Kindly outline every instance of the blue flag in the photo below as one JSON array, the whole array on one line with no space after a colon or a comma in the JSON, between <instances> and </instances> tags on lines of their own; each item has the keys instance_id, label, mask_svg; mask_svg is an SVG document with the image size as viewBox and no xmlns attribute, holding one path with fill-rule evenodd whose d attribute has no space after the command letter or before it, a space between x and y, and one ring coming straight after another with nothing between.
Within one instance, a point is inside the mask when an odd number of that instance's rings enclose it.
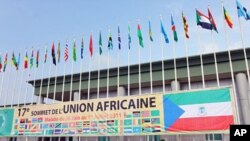
<instances>
[{"instance_id":1,"label":"blue flag","mask_svg":"<svg viewBox=\"0 0 250 141\"><path fill-rule=\"evenodd\" d=\"M242 17L243 16L246 20L250 20L250 14L245 7L241 5L238 1L239 0L236 0L237 9L238 15L238 17Z\"/></svg>"},{"instance_id":2,"label":"blue flag","mask_svg":"<svg viewBox=\"0 0 250 141\"><path fill-rule=\"evenodd\" d=\"M161 32L163 35L166 43L169 43L169 40L166 33L162 23L162 21L160 22L161 26Z\"/></svg>"}]
</instances>

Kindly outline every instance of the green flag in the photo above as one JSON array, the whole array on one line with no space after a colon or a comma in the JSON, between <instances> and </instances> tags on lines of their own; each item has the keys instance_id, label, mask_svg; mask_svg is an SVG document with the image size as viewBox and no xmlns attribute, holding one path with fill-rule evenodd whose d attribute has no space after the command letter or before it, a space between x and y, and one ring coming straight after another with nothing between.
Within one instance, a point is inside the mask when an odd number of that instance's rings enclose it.
<instances>
[{"instance_id":1,"label":"green flag","mask_svg":"<svg viewBox=\"0 0 250 141\"><path fill-rule=\"evenodd\" d=\"M137 34L139 41L139 45L142 47L144 47L143 42L143 40L140 26L138 23Z\"/></svg>"},{"instance_id":2,"label":"green flag","mask_svg":"<svg viewBox=\"0 0 250 141\"><path fill-rule=\"evenodd\" d=\"M77 56L76 55L76 41L74 41L73 50L73 59L76 63Z\"/></svg>"},{"instance_id":3,"label":"green flag","mask_svg":"<svg viewBox=\"0 0 250 141\"><path fill-rule=\"evenodd\" d=\"M101 56L102 52L102 40L101 33L100 31L99 38L99 53Z\"/></svg>"}]
</instances>

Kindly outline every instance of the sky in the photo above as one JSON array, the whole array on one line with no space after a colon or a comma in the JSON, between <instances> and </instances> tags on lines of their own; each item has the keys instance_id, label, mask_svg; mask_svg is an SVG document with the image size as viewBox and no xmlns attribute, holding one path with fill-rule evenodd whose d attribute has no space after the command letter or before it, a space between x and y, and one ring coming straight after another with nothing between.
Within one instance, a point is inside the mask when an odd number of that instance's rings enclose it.
<instances>
[{"instance_id":1,"label":"sky","mask_svg":"<svg viewBox=\"0 0 250 141\"><path fill-rule=\"evenodd\" d=\"M150 61L150 49L151 47L152 61L158 61L162 59L161 52L163 47L163 59L169 59L176 57L183 57L216 51L221 51L229 49L242 48L241 33L243 34L243 42L246 47L250 46L250 41L247 40L250 35L249 21L245 21L242 17L240 20L243 33L240 29L237 13L235 0L224 0L225 7L232 19L233 23L233 30L224 25L223 14L221 4L221 0L177 0L104 0L106 1L98 0L45 0L41 1L37 0L0 0L0 51L3 61L5 52L9 52L9 61L6 72L0 74L0 91L3 91L2 95L21 93L32 92L32 88L25 83L25 81L35 79L60 75L76 73L81 71L86 72L90 70L105 69L109 67L125 66L129 64L145 63ZM36 53L39 48L40 56L40 63L37 69L34 67L25 71L16 71L10 64L10 58L13 51L17 54L20 50L21 56L21 66L23 66L23 60L26 50L31 54L32 47ZM218 33L198 28L196 24L195 10L196 8L207 16L207 12L208 4L218 27ZM54 40L56 47L59 40L61 44L61 61L57 66L51 65L51 45ZM185 42L182 18L181 15L183 11L189 25L189 31L190 39ZM163 24L170 41L169 45L163 42L160 30L160 16L161 14ZM144 48L140 48L140 56L137 35L137 25L139 21L143 36ZM171 30L171 13L173 16L179 40L177 43L173 42L173 34ZM94 51L94 56L90 59L88 48L90 35L92 33L93 37ZM113 40L114 47L109 56L107 47L108 43L108 33L110 29ZM98 44L99 32L102 32L103 53L98 60ZM128 24L131 28L131 34L132 40L130 54L130 61L128 64ZM77 48L77 61L72 64L72 48L74 39L76 40ZM69 61L63 62L63 56L66 40L68 40L69 46ZM150 42L148 34L148 21L151 22L154 41ZM80 47L82 35L84 39L84 58L80 60ZM117 34L118 26L120 27L121 35L121 50L118 50ZM248 9L250 9L250 0L239 0L240 3ZM48 50L48 63L43 64L44 55L44 51L47 46ZM175 55L173 52L174 47L176 51ZM185 52L186 46L188 51ZM100 66L98 69L98 61ZM0 96L3 100L3 96Z\"/></svg>"}]
</instances>

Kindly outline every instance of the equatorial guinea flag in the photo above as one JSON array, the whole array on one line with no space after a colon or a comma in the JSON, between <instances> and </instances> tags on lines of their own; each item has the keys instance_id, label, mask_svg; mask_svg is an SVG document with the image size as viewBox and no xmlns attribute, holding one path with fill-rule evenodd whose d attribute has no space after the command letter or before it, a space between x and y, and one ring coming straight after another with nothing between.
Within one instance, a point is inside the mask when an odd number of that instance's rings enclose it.
<instances>
[{"instance_id":1,"label":"equatorial guinea flag","mask_svg":"<svg viewBox=\"0 0 250 141\"><path fill-rule=\"evenodd\" d=\"M234 116L232 107L232 103L230 95L230 88L222 88L224 89L208 90L200 91L184 92L176 94L168 94L164 95L164 126L166 131L177 132L210 131L229 130L230 124L234 124Z\"/></svg>"}]
</instances>

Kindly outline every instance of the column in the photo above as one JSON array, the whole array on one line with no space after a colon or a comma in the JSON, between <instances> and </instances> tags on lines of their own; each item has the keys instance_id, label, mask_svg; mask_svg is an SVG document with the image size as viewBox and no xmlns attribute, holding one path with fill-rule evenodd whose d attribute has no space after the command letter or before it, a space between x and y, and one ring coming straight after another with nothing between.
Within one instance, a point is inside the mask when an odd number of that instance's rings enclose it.
<instances>
[{"instance_id":1,"label":"column","mask_svg":"<svg viewBox=\"0 0 250 141\"><path fill-rule=\"evenodd\" d=\"M37 104L44 104L44 97L40 96L38 96L37 99Z\"/></svg>"},{"instance_id":2,"label":"column","mask_svg":"<svg viewBox=\"0 0 250 141\"><path fill-rule=\"evenodd\" d=\"M240 120L241 124L250 124L250 110L248 96L248 83L247 78L245 73L239 73L237 74L236 75L236 83L237 89L236 100L238 100L238 108L237 108L239 112Z\"/></svg>"},{"instance_id":3,"label":"column","mask_svg":"<svg viewBox=\"0 0 250 141\"><path fill-rule=\"evenodd\" d=\"M171 87L172 91L179 91L180 89L180 82L178 80L174 81L176 80L172 80L171 83ZM174 140L179 141L180 141L180 135L176 135L176 139Z\"/></svg>"},{"instance_id":4,"label":"column","mask_svg":"<svg viewBox=\"0 0 250 141\"><path fill-rule=\"evenodd\" d=\"M171 87L172 91L176 91L180 90L180 83L177 79L177 81L173 80L171 82ZM177 85L177 86L176 87L176 85Z\"/></svg>"}]
</instances>

